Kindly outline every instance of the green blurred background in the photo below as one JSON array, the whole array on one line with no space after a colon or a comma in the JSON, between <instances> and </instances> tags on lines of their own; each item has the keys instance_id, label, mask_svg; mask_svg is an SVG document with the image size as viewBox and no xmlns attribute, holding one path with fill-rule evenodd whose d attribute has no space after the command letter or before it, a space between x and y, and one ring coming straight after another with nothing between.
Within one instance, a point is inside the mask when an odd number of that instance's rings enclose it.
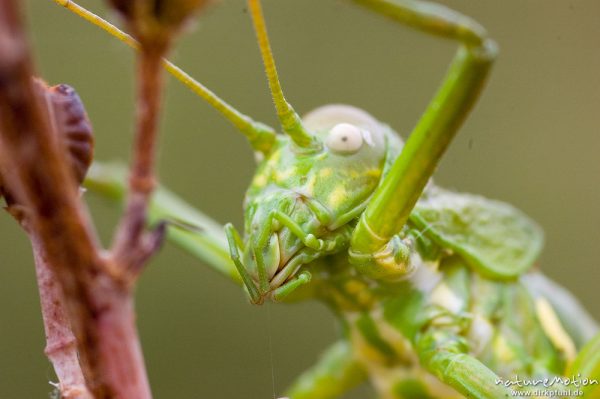
<instances>
[{"instance_id":1,"label":"green blurred background","mask_svg":"<svg viewBox=\"0 0 600 399\"><path fill-rule=\"evenodd\" d=\"M436 178L441 185L505 200L524 210L542 225L546 232L546 248L540 263L547 274L573 291L596 318L600 318L598 252L600 233L600 73L600 1L582 1L453 1L444 2L481 22L499 43L502 52L484 96L442 163ZM281 393L293 377L309 366L338 333L332 314L320 304L250 306L239 288L168 244L143 275L137 290L138 321L153 390L156 398L268 398ZM265 10L283 86L290 102L302 113L322 104L341 102L360 106L406 135L433 93L456 47L453 43L437 40L399 26L340 0L265 0ZM48 0L29 0L26 4L39 72L51 84L66 82L77 88L95 126L97 160L127 159L132 129L132 51ZM242 197L253 171L253 156L241 135L180 84L170 78L164 114L159 174L166 185L222 223L232 221L240 227ZM0 398L47 398L54 375L43 354L44 340L29 243L8 215L3 215L0 228ZM223 0L201 16L192 33L184 37L171 58L245 113L277 126L249 19L243 0ZM108 243L119 209L89 193L88 201L104 242ZM81 1L86 6L105 16L101 1ZM367 389L346 398L373 397Z\"/></svg>"}]
</instances>

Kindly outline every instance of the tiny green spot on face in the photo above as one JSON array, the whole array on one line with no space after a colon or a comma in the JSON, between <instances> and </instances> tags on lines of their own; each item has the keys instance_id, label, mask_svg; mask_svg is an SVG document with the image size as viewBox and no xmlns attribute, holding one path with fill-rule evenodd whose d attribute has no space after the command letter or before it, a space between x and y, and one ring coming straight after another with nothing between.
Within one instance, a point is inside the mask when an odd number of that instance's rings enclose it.
<instances>
[{"instance_id":1,"label":"tiny green spot on face","mask_svg":"<svg viewBox=\"0 0 600 399\"><path fill-rule=\"evenodd\" d=\"M332 169L330 168L322 168L319 174L319 178L321 178L323 179L328 177L331 176L332 172Z\"/></svg>"},{"instance_id":2,"label":"tiny green spot on face","mask_svg":"<svg viewBox=\"0 0 600 399\"><path fill-rule=\"evenodd\" d=\"M294 168L291 167L281 171L275 171L276 182L280 184L285 184L286 180L290 179L292 177L296 176L296 172Z\"/></svg>"},{"instance_id":3,"label":"tiny green spot on face","mask_svg":"<svg viewBox=\"0 0 600 399\"><path fill-rule=\"evenodd\" d=\"M330 208L334 208L338 206L343 202L347 195L347 192L343 185L339 185L335 187L334 187L329 196L327 199L327 204Z\"/></svg>"}]
</instances>

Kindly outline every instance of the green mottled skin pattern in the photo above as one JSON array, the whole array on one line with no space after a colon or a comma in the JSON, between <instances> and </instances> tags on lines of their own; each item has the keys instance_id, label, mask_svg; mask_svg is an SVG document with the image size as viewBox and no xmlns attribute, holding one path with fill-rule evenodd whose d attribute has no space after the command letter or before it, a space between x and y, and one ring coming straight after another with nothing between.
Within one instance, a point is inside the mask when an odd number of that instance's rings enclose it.
<instances>
[{"instance_id":1,"label":"green mottled skin pattern","mask_svg":"<svg viewBox=\"0 0 600 399\"><path fill-rule=\"evenodd\" d=\"M151 204L150 220L172 220L183 229L171 229L168 237L247 289L251 303L260 304L267 300L290 301L313 298L327 302L344 326L344 336L286 392L289 399L334 399L369 378L382 399L473 398L486 399L509 398L512 390L496 382L500 379L531 378L579 375L583 378L600 380L600 334L595 323L569 294L532 268L542 248L543 233L529 218L511 206L479 196L455 193L436 187L430 179L449 144L478 98L498 49L483 27L464 15L432 2L409 0L353 0L359 4L390 19L438 37L454 40L460 45L442 83L406 141L365 112L349 106L332 105L319 108L301 119L282 95L259 0L247 1L283 135L241 114L198 83L193 85L195 90L245 134L260 161L244 202L244 229L242 237L230 223L224 226L226 245L220 226L164 190L159 190ZM88 185L123 198L123 189L108 170L108 180L92 168ZM586 399L600 398L600 389L597 385L584 388ZM202 226L191 233L185 229L190 226Z\"/></svg>"},{"instance_id":2,"label":"green mottled skin pattern","mask_svg":"<svg viewBox=\"0 0 600 399\"><path fill-rule=\"evenodd\" d=\"M346 121L382 134L374 147L365 146L365 153L338 155L326 148L316 153L306 154L296 151L287 136L279 136L274 150L260 163L245 200L245 248L250 248L270 212L277 209L292 217L304 231L320 238L342 237L338 246L330 251L315 251L308 248L286 227L278 226L269 230L278 236L280 255L277 265L269 267L272 278L300 253L310 253L310 259L299 267L312 273L312 281L290 295L289 300L315 297L326 302L341 320L352 355L358 366L368 375L382 398L441 398L462 397L456 391L442 383L421 366L422 360L440 350L440 342L447 350L472 354L502 377L562 375L573 354L567 351L575 345L565 333L567 342L553 342L539 320L541 316L533 295L518 278L505 281L484 277L451 251L443 250L422 236L410 257L416 271L401 281L379 281L365 277L356 272L348 260L348 228L355 226L360 212L340 227L339 220L353 210L362 209L383 176L390 159L395 159L401 149L401 143L393 130L379 124L362 111L346 106L328 106L314 112L304 122L324 138L333 124ZM325 210L329 220L319 220L309 205L316 202ZM410 222L403 235L409 236L417 230ZM254 262L250 251L245 251L246 263ZM560 324L545 328L555 328L564 331ZM430 182L429 190L435 190Z\"/></svg>"},{"instance_id":3,"label":"green mottled skin pattern","mask_svg":"<svg viewBox=\"0 0 600 399\"><path fill-rule=\"evenodd\" d=\"M370 196L380 181L386 160L393 160L401 147L397 137L382 132L390 130L375 125L375 121L365 115L360 115L364 128L381 130L381 134L375 138L377 142L375 146L365 146L364 150L350 156L337 154L324 148L316 153L304 153L293 145L288 137L278 135L274 147L265 159L260 162L244 201L245 229L246 236L255 238L261 234L262 230L270 227L264 222L275 209L289 216L300 226L302 231L323 239L336 239L340 242L332 249L324 252L338 252L343 248L347 248L354 220L364 209ZM293 255L304 253L311 258L322 256L324 251L314 251L304 247L296 235L284 228L279 230L277 235L281 251L278 268L287 263ZM252 264L252 245L246 245L244 260ZM315 130L323 140L329 131L325 128ZM355 117L348 115L350 122ZM330 128L332 123L324 123ZM271 274L276 270L271 266ZM321 209L323 215L317 215Z\"/></svg>"}]
</instances>

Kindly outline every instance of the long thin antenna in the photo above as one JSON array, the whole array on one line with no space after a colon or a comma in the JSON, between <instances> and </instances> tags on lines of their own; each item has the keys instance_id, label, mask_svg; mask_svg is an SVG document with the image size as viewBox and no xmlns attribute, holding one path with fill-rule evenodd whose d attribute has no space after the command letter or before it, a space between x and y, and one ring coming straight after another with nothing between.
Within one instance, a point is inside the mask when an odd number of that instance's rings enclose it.
<instances>
[{"instance_id":1,"label":"long thin antenna","mask_svg":"<svg viewBox=\"0 0 600 399\"><path fill-rule=\"evenodd\" d=\"M252 147L256 150L265 153L269 152L275 140L275 131L270 127L260 122L254 120L248 116L238 111L219 97L214 93L170 61L163 59L163 67L172 75L218 111L247 137ZM132 48L139 50L139 43L132 37L119 29L110 23L92 12L70 0L53 0L58 4L62 6L96 26L107 32Z\"/></svg>"},{"instance_id":2,"label":"long thin antenna","mask_svg":"<svg viewBox=\"0 0 600 399\"><path fill-rule=\"evenodd\" d=\"M260 0L248 0L248 3L252 18L268 81L275 107L281 124L284 131L299 147L308 149L321 147L316 138L305 129L299 116L285 98L282 91L269 41L261 5Z\"/></svg>"}]
</instances>

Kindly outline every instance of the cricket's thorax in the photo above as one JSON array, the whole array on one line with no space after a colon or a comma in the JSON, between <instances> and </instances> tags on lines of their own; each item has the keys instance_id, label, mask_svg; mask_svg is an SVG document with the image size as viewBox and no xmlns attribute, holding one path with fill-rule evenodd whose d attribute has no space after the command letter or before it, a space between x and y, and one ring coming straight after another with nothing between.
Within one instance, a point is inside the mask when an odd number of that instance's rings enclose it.
<instances>
[{"instance_id":1,"label":"cricket's thorax","mask_svg":"<svg viewBox=\"0 0 600 399\"><path fill-rule=\"evenodd\" d=\"M417 354L430 344L432 338L447 334L449 347L466 345L467 351L503 377L508 378L517 375L534 377L561 375L566 365L574 357L574 346L560 324L547 322L558 318L545 312L554 312L543 298L533 298L528 289L518 280L505 282L484 278L453 256L440 262L423 262L409 279L394 285L384 285L372 282L349 272L345 272L338 266L333 269L339 271L338 275L328 276L318 294L330 305L341 319L357 360L364 367L382 398L396 399L405 398L462 398L459 394L424 369ZM342 261L341 256L328 259L334 264Z\"/></svg>"},{"instance_id":2,"label":"cricket's thorax","mask_svg":"<svg viewBox=\"0 0 600 399\"><path fill-rule=\"evenodd\" d=\"M319 286L316 296L327 303L342 321L346 336L352 347L356 358L368 374L370 379L381 398L388 399L413 398L458 398L462 397L420 366L419 360L412 340L411 323L399 313L401 307L414 308L422 298L426 297L443 278L435 263L422 263L410 279L394 284L382 284L363 277L344 265L348 257L341 254L320 260L314 263L311 270L317 281L323 283ZM398 317L405 322L401 329L398 324Z\"/></svg>"}]
</instances>

